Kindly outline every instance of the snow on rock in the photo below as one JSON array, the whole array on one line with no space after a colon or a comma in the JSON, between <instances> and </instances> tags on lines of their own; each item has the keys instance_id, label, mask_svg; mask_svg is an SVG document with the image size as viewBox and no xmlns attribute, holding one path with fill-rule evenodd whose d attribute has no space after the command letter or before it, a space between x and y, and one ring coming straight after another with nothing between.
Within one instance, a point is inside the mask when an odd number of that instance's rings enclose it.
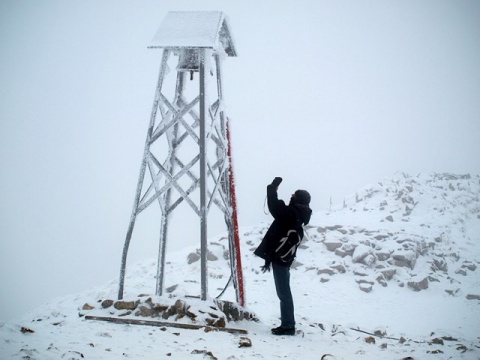
<instances>
[{"instance_id":1,"label":"snow on rock","mask_svg":"<svg viewBox=\"0 0 480 360\"><path fill-rule=\"evenodd\" d=\"M223 291L229 279L228 242L225 233L209 240L208 282L210 299L205 302L193 299L200 291L200 265L195 247L167 255L165 296L154 297L156 260L147 260L130 267L126 275L124 303L116 301L117 281L77 294L58 299L15 321L0 325L0 358L27 359L118 359L189 358L230 359L264 359L291 358L348 360L353 359L422 359L429 358L478 360L480 356L480 279L478 275L480 260L480 176L445 174L398 175L367 187L345 201L342 207L329 212L315 212L291 269L291 284L295 302L297 334L292 337L274 337L269 329L279 325L279 306L271 274L259 271L263 261L251 253L260 242L269 224L241 229L242 253L247 303L245 310L256 315L259 322L229 319L215 304L214 298ZM138 326L86 320L85 316L96 313L128 318L163 318L180 323L203 325L197 330L160 326ZM236 334L208 330L203 324L223 318L225 322L216 325L246 330L249 334ZM231 285L221 298L227 302L236 299Z\"/></svg>"},{"instance_id":2,"label":"snow on rock","mask_svg":"<svg viewBox=\"0 0 480 360\"><path fill-rule=\"evenodd\" d=\"M355 263L365 262L366 259L370 266L373 264L373 260L371 258L367 259L367 257L371 256L372 252L372 251L371 247L363 244L361 244L356 247L355 247L354 251L352 255L352 261Z\"/></svg>"},{"instance_id":3,"label":"snow on rock","mask_svg":"<svg viewBox=\"0 0 480 360\"><path fill-rule=\"evenodd\" d=\"M480 203L479 197L480 181L478 176L446 174L437 174L410 176L406 174L398 174L391 180L385 180L358 193L343 208L315 218L325 223L317 228L318 234L317 239L324 244L327 250L332 251L345 262L346 269L352 269L353 264L362 263L377 273L382 286L386 286L394 276L399 284L411 283L410 288L416 291L428 289L428 282L440 282L445 288L462 281L461 276L473 275L480 258L478 249L473 246L480 238L474 229L479 229ZM393 274L385 278L384 269L399 269ZM452 246L460 241L470 246ZM421 281L411 280L418 276L423 277ZM338 221L343 217L350 221Z\"/></svg>"}]
</instances>

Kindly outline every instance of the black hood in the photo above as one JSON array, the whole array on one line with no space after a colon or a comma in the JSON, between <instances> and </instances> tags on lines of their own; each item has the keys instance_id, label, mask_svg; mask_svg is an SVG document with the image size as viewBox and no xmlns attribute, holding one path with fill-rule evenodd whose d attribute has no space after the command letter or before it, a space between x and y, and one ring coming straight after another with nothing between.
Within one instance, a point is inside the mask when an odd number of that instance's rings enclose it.
<instances>
[{"instance_id":1,"label":"black hood","mask_svg":"<svg viewBox=\"0 0 480 360\"><path fill-rule=\"evenodd\" d=\"M298 215L303 224L306 225L309 223L311 217L312 211L308 205L298 204L300 203L293 203L295 204L291 204L291 205Z\"/></svg>"}]
</instances>

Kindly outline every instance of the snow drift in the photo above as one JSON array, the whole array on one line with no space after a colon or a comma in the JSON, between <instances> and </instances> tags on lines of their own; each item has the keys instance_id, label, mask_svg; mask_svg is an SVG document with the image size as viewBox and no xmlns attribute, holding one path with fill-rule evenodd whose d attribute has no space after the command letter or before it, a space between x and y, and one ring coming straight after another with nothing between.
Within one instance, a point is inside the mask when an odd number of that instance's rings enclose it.
<instances>
[{"instance_id":1,"label":"snow drift","mask_svg":"<svg viewBox=\"0 0 480 360\"><path fill-rule=\"evenodd\" d=\"M252 358L269 359L282 358L327 359L423 359L434 353L436 359L480 359L480 269L480 177L476 175L434 174L407 175L397 174L392 178L362 189L335 208L314 214L292 268L292 288L296 309L297 335L292 337L276 337L271 335L270 328L278 325L279 308L271 274L260 272L261 260L252 254L268 227L267 223L241 229L242 252L248 310L256 315L258 322L242 320L227 325L249 331L247 335L210 331L148 326L123 325L87 320L84 315L90 311L128 318L140 318L142 314L112 307L102 308L101 304L108 300L115 300L118 284L116 280L100 287L53 301L15 321L0 324L0 354L2 358L35 359L123 359L181 359L188 358L233 359ZM174 302L200 293L199 275L200 265L195 248L187 248L167 256L166 293L163 298L150 296L153 302ZM211 306L215 296L221 292L229 280L228 247L226 235L221 234L209 240L209 300L204 304ZM154 260L147 260L129 267L125 283L125 300L136 301L154 292L156 264ZM234 291L230 286L221 299L234 300ZM194 315L189 322L196 322Z\"/></svg>"}]
</instances>

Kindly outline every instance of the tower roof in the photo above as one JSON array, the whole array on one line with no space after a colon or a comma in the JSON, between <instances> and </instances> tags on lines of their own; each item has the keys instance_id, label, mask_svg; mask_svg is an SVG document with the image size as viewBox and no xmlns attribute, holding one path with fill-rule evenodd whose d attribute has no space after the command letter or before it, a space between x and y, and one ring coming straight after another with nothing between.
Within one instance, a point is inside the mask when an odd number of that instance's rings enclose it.
<instances>
[{"instance_id":1,"label":"tower roof","mask_svg":"<svg viewBox=\"0 0 480 360\"><path fill-rule=\"evenodd\" d=\"M171 48L175 49L182 48L209 48L219 52L224 52L229 56L237 56L227 19L223 12L217 11L190 11L182 12L178 11L168 12L153 39L149 48Z\"/></svg>"}]
</instances>

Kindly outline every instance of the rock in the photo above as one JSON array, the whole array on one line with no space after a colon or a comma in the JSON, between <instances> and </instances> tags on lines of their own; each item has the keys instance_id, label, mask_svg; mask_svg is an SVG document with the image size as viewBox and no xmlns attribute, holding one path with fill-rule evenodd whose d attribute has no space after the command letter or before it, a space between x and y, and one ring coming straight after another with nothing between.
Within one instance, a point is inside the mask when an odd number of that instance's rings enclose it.
<instances>
[{"instance_id":1,"label":"rock","mask_svg":"<svg viewBox=\"0 0 480 360\"><path fill-rule=\"evenodd\" d=\"M403 238L399 239L396 239L396 242L399 244L403 244L408 246L406 247L413 247L415 245L415 241L411 239L407 238Z\"/></svg>"},{"instance_id":2,"label":"rock","mask_svg":"<svg viewBox=\"0 0 480 360\"><path fill-rule=\"evenodd\" d=\"M168 309L168 306L167 305L157 304L152 304L152 308L158 312L162 312Z\"/></svg>"},{"instance_id":3,"label":"rock","mask_svg":"<svg viewBox=\"0 0 480 360\"><path fill-rule=\"evenodd\" d=\"M400 267L408 267L412 270L415 266L417 257L415 252L410 250L406 250L408 251L402 251L398 253L396 253L392 255L392 259L394 260L394 265Z\"/></svg>"},{"instance_id":4,"label":"rock","mask_svg":"<svg viewBox=\"0 0 480 360\"><path fill-rule=\"evenodd\" d=\"M24 327L21 327L20 331L24 334L27 333L34 333L34 330Z\"/></svg>"},{"instance_id":5,"label":"rock","mask_svg":"<svg viewBox=\"0 0 480 360\"><path fill-rule=\"evenodd\" d=\"M480 295L471 294L467 294L466 297L466 299L471 300L480 300Z\"/></svg>"},{"instance_id":6,"label":"rock","mask_svg":"<svg viewBox=\"0 0 480 360\"><path fill-rule=\"evenodd\" d=\"M225 318L223 317L221 317L216 319L208 318L205 319L206 323L210 326L220 328L225 328L226 324Z\"/></svg>"},{"instance_id":7,"label":"rock","mask_svg":"<svg viewBox=\"0 0 480 360\"><path fill-rule=\"evenodd\" d=\"M457 274L465 276L467 275L466 271L462 269L459 269L455 271L455 274Z\"/></svg>"},{"instance_id":8,"label":"rock","mask_svg":"<svg viewBox=\"0 0 480 360\"><path fill-rule=\"evenodd\" d=\"M190 253L187 257L187 263L190 264L191 264L199 260L201 256L200 253L200 249L197 249L196 252L192 253ZM207 256L207 260L211 261L215 261L219 258L210 251L208 251Z\"/></svg>"},{"instance_id":9,"label":"rock","mask_svg":"<svg viewBox=\"0 0 480 360\"><path fill-rule=\"evenodd\" d=\"M177 319L185 316L187 311L186 304L185 302L179 299L175 302L175 304L169 307L163 312L162 317L162 318L167 319L173 315L177 315Z\"/></svg>"},{"instance_id":10,"label":"rock","mask_svg":"<svg viewBox=\"0 0 480 360\"><path fill-rule=\"evenodd\" d=\"M375 256L372 254L368 254L363 260L362 262L366 265L370 267L371 267L375 264L376 260Z\"/></svg>"},{"instance_id":11,"label":"rock","mask_svg":"<svg viewBox=\"0 0 480 360\"><path fill-rule=\"evenodd\" d=\"M386 287L387 287L387 282L383 275L379 275L376 279L376 280L381 286Z\"/></svg>"},{"instance_id":12,"label":"rock","mask_svg":"<svg viewBox=\"0 0 480 360\"><path fill-rule=\"evenodd\" d=\"M335 226L318 227L317 230L320 233L326 233L324 232L329 231L336 230L342 228L342 226L340 225L333 225Z\"/></svg>"},{"instance_id":13,"label":"rock","mask_svg":"<svg viewBox=\"0 0 480 360\"><path fill-rule=\"evenodd\" d=\"M210 261L214 261L218 260L218 257L211 252L212 251L208 251L207 256L207 260Z\"/></svg>"},{"instance_id":14,"label":"rock","mask_svg":"<svg viewBox=\"0 0 480 360\"><path fill-rule=\"evenodd\" d=\"M335 255L342 257L342 258L348 255L352 255L350 254L348 254L345 250L341 249L336 249L335 251Z\"/></svg>"},{"instance_id":15,"label":"rock","mask_svg":"<svg viewBox=\"0 0 480 360\"><path fill-rule=\"evenodd\" d=\"M247 337L241 336L239 340L239 348L244 347L251 347L252 345L252 341Z\"/></svg>"},{"instance_id":16,"label":"rock","mask_svg":"<svg viewBox=\"0 0 480 360\"><path fill-rule=\"evenodd\" d=\"M442 259L433 259L433 262L430 267L432 271L436 271L438 270L443 272L447 272L448 270L448 265L446 261Z\"/></svg>"},{"instance_id":17,"label":"rock","mask_svg":"<svg viewBox=\"0 0 480 360\"><path fill-rule=\"evenodd\" d=\"M365 342L371 344L375 344L375 338L372 336L368 337L366 337L365 340Z\"/></svg>"},{"instance_id":18,"label":"rock","mask_svg":"<svg viewBox=\"0 0 480 360\"><path fill-rule=\"evenodd\" d=\"M119 301L115 301L114 304L115 309L120 310L135 310L138 304L138 300L137 302L132 301L128 301L118 300Z\"/></svg>"},{"instance_id":19,"label":"rock","mask_svg":"<svg viewBox=\"0 0 480 360\"><path fill-rule=\"evenodd\" d=\"M303 264L303 263L300 262L295 259L294 260L291 266L292 269L296 269L304 265Z\"/></svg>"},{"instance_id":20,"label":"rock","mask_svg":"<svg viewBox=\"0 0 480 360\"><path fill-rule=\"evenodd\" d=\"M375 254L378 260L380 261L384 261L389 259L391 255L390 252L378 252Z\"/></svg>"},{"instance_id":21,"label":"rock","mask_svg":"<svg viewBox=\"0 0 480 360\"><path fill-rule=\"evenodd\" d=\"M335 254L338 256L344 257L348 255L353 255L354 251L357 246L356 244L350 244L346 243L348 244L342 244L344 245L340 248L335 250Z\"/></svg>"},{"instance_id":22,"label":"rock","mask_svg":"<svg viewBox=\"0 0 480 360\"><path fill-rule=\"evenodd\" d=\"M391 280L396 273L396 269L385 269L387 270L382 270L381 273L385 278L387 280Z\"/></svg>"},{"instance_id":23,"label":"rock","mask_svg":"<svg viewBox=\"0 0 480 360\"><path fill-rule=\"evenodd\" d=\"M445 292L450 295L453 296L455 296L458 292L461 289L451 290L446 289Z\"/></svg>"},{"instance_id":24,"label":"rock","mask_svg":"<svg viewBox=\"0 0 480 360\"><path fill-rule=\"evenodd\" d=\"M360 286L359 287L361 291L363 291L367 293L371 292L372 289L372 285L369 283L362 283L358 285Z\"/></svg>"},{"instance_id":25,"label":"rock","mask_svg":"<svg viewBox=\"0 0 480 360\"><path fill-rule=\"evenodd\" d=\"M228 321L236 321L247 320L258 321L258 320L255 314L246 310L239 305L229 301L221 300L215 300L215 303L223 314L225 315Z\"/></svg>"},{"instance_id":26,"label":"rock","mask_svg":"<svg viewBox=\"0 0 480 360\"><path fill-rule=\"evenodd\" d=\"M433 338L429 344L445 345L444 344L444 342L442 338Z\"/></svg>"},{"instance_id":27,"label":"rock","mask_svg":"<svg viewBox=\"0 0 480 360\"><path fill-rule=\"evenodd\" d=\"M474 263L468 263L466 262L460 267L465 268L466 268L471 271L475 271L477 267Z\"/></svg>"},{"instance_id":28,"label":"rock","mask_svg":"<svg viewBox=\"0 0 480 360\"><path fill-rule=\"evenodd\" d=\"M361 244L356 247L352 256L352 260L354 263L358 263L363 261L371 252L372 251L370 247L369 247L365 245Z\"/></svg>"},{"instance_id":29,"label":"rock","mask_svg":"<svg viewBox=\"0 0 480 360\"><path fill-rule=\"evenodd\" d=\"M229 260L230 257L229 252L226 248L223 252L223 259L225 260Z\"/></svg>"},{"instance_id":30,"label":"rock","mask_svg":"<svg viewBox=\"0 0 480 360\"><path fill-rule=\"evenodd\" d=\"M168 293L171 293L176 290L176 289L178 286L178 284L174 284L176 285L173 285L169 287L168 287L164 290Z\"/></svg>"},{"instance_id":31,"label":"rock","mask_svg":"<svg viewBox=\"0 0 480 360\"><path fill-rule=\"evenodd\" d=\"M216 319L220 318L219 317L217 314L209 312L208 315L213 318Z\"/></svg>"},{"instance_id":32,"label":"rock","mask_svg":"<svg viewBox=\"0 0 480 360\"><path fill-rule=\"evenodd\" d=\"M330 267L336 270L340 273L342 273L340 274L346 273L346 269L345 268L342 264L337 264L339 265L334 265Z\"/></svg>"},{"instance_id":33,"label":"rock","mask_svg":"<svg viewBox=\"0 0 480 360\"><path fill-rule=\"evenodd\" d=\"M211 351L203 350L196 350L196 349L192 351L191 354L203 354L205 359L207 355L211 360L218 360L218 358L214 356L212 352Z\"/></svg>"},{"instance_id":34,"label":"rock","mask_svg":"<svg viewBox=\"0 0 480 360\"><path fill-rule=\"evenodd\" d=\"M353 255L355 248L356 250L357 245L355 244L344 244L342 247L343 250L347 252L348 255Z\"/></svg>"},{"instance_id":35,"label":"rock","mask_svg":"<svg viewBox=\"0 0 480 360\"><path fill-rule=\"evenodd\" d=\"M150 317L155 317L159 314L156 311L149 307L144 305L140 305L135 313L135 316Z\"/></svg>"},{"instance_id":36,"label":"rock","mask_svg":"<svg viewBox=\"0 0 480 360\"><path fill-rule=\"evenodd\" d=\"M413 266L409 263L405 261L396 260L392 263L396 266L401 267L407 267L412 269L414 268L414 264Z\"/></svg>"},{"instance_id":37,"label":"rock","mask_svg":"<svg viewBox=\"0 0 480 360\"><path fill-rule=\"evenodd\" d=\"M85 303L82 308L82 310L93 310L95 307L87 303Z\"/></svg>"},{"instance_id":38,"label":"rock","mask_svg":"<svg viewBox=\"0 0 480 360\"><path fill-rule=\"evenodd\" d=\"M187 309L185 312L185 315L190 318L190 319L195 321L195 320L197 316L198 315L192 312Z\"/></svg>"},{"instance_id":39,"label":"rock","mask_svg":"<svg viewBox=\"0 0 480 360\"><path fill-rule=\"evenodd\" d=\"M423 240L419 241L417 241L416 249L415 250L418 254L423 256L426 255L429 249L429 245Z\"/></svg>"},{"instance_id":40,"label":"rock","mask_svg":"<svg viewBox=\"0 0 480 360\"><path fill-rule=\"evenodd\" d=\"M428 287L429 281L428 283L428 278L424 278L424 279L418 282L412 281L413 282L408 282L407 285L415 291L419 291L427 289Z\"/></svg>"},{"instance_id":41,"label":"rock","mask_svg":"<svg viewBox=\"0 0 480 360\"><path fill-rule=\"evenodd\" d=\"M325 241L324 244L329 251L334 251L342 246L343 244L342 242L334 241Z\"/></svg>"},{"instance_id":42,"label":"rock","mask_svg":"<svg viewBox=\"0 0 480 360\"><path fill-rule=\"evenodd\" d=\"M409 216L411 213L413 209L413 206L412 208L407 205L406 204L405 209L403 215L404 216Z\"/></svg>"},{"instance_id":43,"label":"rock","mask_svg":"<svg viewBox=\"0 0 480 360\"><path fill-rule=\"evenodd\" d=\"M371 281L361 278L357 279L355 279L355 282L359 284L367 284L374 285L374 283L375 282Z\"/></svg>"},{"instance_id":44,"label":"rock","mask_svg":"<svg viewBox=\"0 0 480 360\"><path fill-rule=\"evenodd\" d=\"M390 215L385 218L385 219L390 222L393 222L394 220L392 216Z\"/></svg>"},{"instance_id":45,"label":"rock","mask_svg":"<svg viewBox=\"0 0 480 360\"><path fill-rule=\"evenodd\" d=\"M368 276L368 272L364 270L367 270L363 268L358 268L356 269L355 269L353 273L355 274L353 275L362 276Z\"/></svg>"},{"instance_id":46,"label":"rock","mask_svg":"<svg viewBox=\"0 0 480 360\"><path fill-rule=\"evenodd\" d=\"M124 311L119 311L121 312L117 313L117 316L121 317L130 315L133 312L130 310L126 310Z\"/></svg>"},{"instance_id":47,"label":"rock","mask_svg":"<svg viewBox=\"0 0 480 360\"><path fill-rule=\"evenodd\" d=\"M442 339L446 341L454 341L456 342L460 340L457 338L455 338L451 336L442 336Z\"/></svg>"},{"instance_id":48,"label":"rock","mask_svg":"<svg viewBox=\"0 0 480 360\"><path fill-rule=\"evenodd\" d=\"M114 302L113 300L107 300L109 299L102 301L101 305L103 309L104 309L108 308L112 306Z\"/></svg>"},{"instance_id":49,"label":"rock","mask_svg":"<svg viewBox=\"0 0 480 360\"><path fill-rule=\"evenodd\" d=\"M187 304L183 301L179 299L178 299L172 307L175 312L175 313L180 314L185 313L186 307L187 309Z\"/></svg>"},{"instance_id":50,"label":"rock","mask_svg":"<svg viewBox=\"0 0 480 360\"><path fill-rule=\"evenodd\" d=\"M330 275L330 276L335 274L335 272L331 269L321 269L317 271L317 275L326 274Z\"/></svg>"},{"instance_id":51,"label":"rock","mask_svg":"<svg viewBox=\"0 0 480 360\"><path fill-rule=\"evenodd\" d=\"M190 253L187 257L187 263L190 264L191 264L199 260L200 258L200 254L198 253Z\"/></svg>"}]
</instances>

